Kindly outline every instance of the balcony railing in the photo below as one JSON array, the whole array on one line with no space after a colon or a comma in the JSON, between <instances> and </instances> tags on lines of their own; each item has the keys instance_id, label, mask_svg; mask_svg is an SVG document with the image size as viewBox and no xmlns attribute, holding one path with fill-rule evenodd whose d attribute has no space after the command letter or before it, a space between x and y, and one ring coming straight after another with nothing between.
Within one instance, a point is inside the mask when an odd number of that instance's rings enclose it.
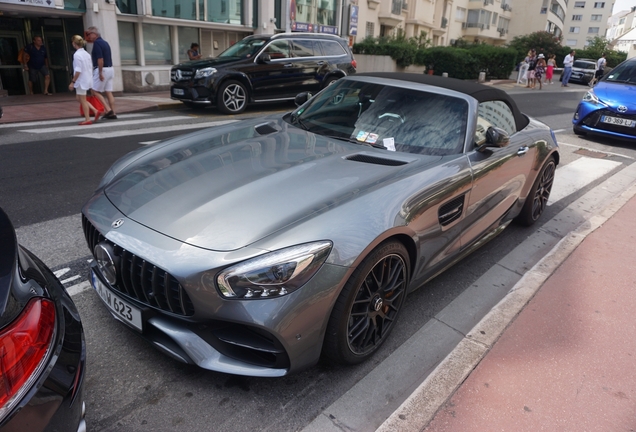
<instances>
[{"instance_id":1,"label":"balcony railing","mask_svg":"<svg viewBox=\"0 0 636 432\"><path fill-rule=\"evenodd\" d=\"M501 7L504 11L512 11L512 10L511 6L507 3L503 3L502 2Z\"/></svg>"},{"instance_id":2,"label":"balcony railing","mask_svg":"<svg viewBox=\"0 0 636 432\"><path fill-rule=\"evenodd\" d=\"M448 23L448 19L444 17L442 17L441 22L441 28L446 28Z\"/></svg>"},{"instance_id":3,"label":"balcony railing","mask_svg":"<svg viewBox=\"0 0 636 432\"><path fill-rule=\"evenodd\" d=\"M488 29L490 28L490 25L482 23L466 22L462 23L462 29L473 28L477 28L481 30Z\"/></svg>"}]
</instances>

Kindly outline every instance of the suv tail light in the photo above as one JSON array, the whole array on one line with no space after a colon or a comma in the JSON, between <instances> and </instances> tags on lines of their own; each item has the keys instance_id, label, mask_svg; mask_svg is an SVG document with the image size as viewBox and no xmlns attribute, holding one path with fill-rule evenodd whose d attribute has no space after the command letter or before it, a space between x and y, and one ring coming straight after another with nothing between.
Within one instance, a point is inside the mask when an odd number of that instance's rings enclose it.
<instances>
[{"instance_id":1,"label":"suv tail light","mask_svg":"<svg viewBox=\"0 0 636 432\"><path fill-rule=\"evenodd\" d=\"M355 59L352 59L351 63L354 68L357 69L357 63Z\"/></svg>"},{"instance_id":2,"label":"suv tail light","mask_svg":"<svg viewBox=\"0 0 636 432\"><path fill-rule=\"evenodd\" d=\"M0 331L0 421L2 420L30 387L37 377L40 370L43 366L55 335L55 306L52 301L42 298L32 298L19 316L8 326Z\"/></svg>"}]
</instances>

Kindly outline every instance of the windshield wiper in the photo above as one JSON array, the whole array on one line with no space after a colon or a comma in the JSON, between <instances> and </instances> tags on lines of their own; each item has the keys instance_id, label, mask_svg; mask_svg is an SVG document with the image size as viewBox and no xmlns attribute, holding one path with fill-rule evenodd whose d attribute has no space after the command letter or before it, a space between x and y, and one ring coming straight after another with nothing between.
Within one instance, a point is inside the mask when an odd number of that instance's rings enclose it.
<instances>
[{"instance_id":1,"label":"windshield wiper","mask_svg":"<svg viewBox=\"0 0 636 432\"><path fill-rule=\"evenodd\" d=\"M387 150L387 148L381 144L377 143L363 142L351 137L338 136L334 135L323 135L330 138L332 138L342 140L357 144L365 145L380 149Z\"/></svg>"},{"instance_id":2,"label":"windshield wiper","mask_svg":"<svg viewBox=\"0 0 636 432\"><path fill-rule=\"evenodd\" d=\"M297 125L302 129L306 131L308 131L311 129L301 120L299 115L292 115L292 120L293 124Z\"/></svg>"}]
</instances>

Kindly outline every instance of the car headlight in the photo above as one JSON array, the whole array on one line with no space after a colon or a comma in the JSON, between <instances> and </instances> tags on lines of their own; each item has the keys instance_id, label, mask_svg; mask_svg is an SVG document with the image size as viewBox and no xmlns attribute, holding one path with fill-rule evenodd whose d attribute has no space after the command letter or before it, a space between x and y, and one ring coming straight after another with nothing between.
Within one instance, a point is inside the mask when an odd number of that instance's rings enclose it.
<instances>
[{"instance_id":1,"label":"car headlight","mask_svg":"<svg viewBox=\"0 0 636 432\"><path fill-rule=\"evenodd\" d=\"M593 90L588 90L590 91L587 91L583 98L583 101L595 104L601 104L605 105L595 94Z\"/></svg>"},{"instance_id":2,"label":"car headlight","mask_svg":"<svg viewBox=\"0 0 636 432\"><path fill-rule=\"evenodd\" d=\"M205 68L197 70L194 78L197 79L205 78L211 76L217 72L216 68L211 67L207 67L209 68Z\"/></svg>"},{"instance_id":3,"label":"car headlight","mask_svg":"<svg viewBox=\"0 0 636 432\"><path fill-rule=\"evenodd\" d=\"M217 285L224 298L251 299L262 299L281 296L292 292L304 285L318 270L324 262L331 251L332 245L331 241L319 241L295 246L268 253L223 270L217 277Z\"/></svg>"}]
</instances>

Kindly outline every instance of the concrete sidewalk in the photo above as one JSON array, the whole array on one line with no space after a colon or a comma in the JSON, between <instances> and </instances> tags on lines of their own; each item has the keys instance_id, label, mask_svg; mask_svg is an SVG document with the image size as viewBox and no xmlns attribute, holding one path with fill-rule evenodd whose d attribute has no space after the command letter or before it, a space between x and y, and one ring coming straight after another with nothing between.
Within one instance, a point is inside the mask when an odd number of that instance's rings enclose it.
<instances>
[{"instance_id":1,"label":"concrete sidewalk","mask_svg":"<svg viewBox=\"0 0 636 432\"><path fill-rule=\"evenodd\" d=\"M27 122L41 120L51 120L76 117L79 123L82 118L79 114L79 104L74 93L59 93L48 96L40 94L30 95L11 96L0 98L0 104L3 108L4 114L0 120L0 124L20 122ZM140 93L124 93L115 95L116 114L177 108L185 106L179 101L171 100L169 90L160 92Z\"/></svg>"},{"instance_id":2,"label":"concrete sidewalk","mask_svg":"<svg viewBox=\"0 0 636 432\"><path fill-rule=\"evenodd\" d=\"M476 326L458 346L378 430L383 431L589 431L636 431L636 323L634 319L636 278L632 263L636 258L636 185L632 185L600 214L566 237L514 287L512 291Z\"/></svg>"}]
</instances>

